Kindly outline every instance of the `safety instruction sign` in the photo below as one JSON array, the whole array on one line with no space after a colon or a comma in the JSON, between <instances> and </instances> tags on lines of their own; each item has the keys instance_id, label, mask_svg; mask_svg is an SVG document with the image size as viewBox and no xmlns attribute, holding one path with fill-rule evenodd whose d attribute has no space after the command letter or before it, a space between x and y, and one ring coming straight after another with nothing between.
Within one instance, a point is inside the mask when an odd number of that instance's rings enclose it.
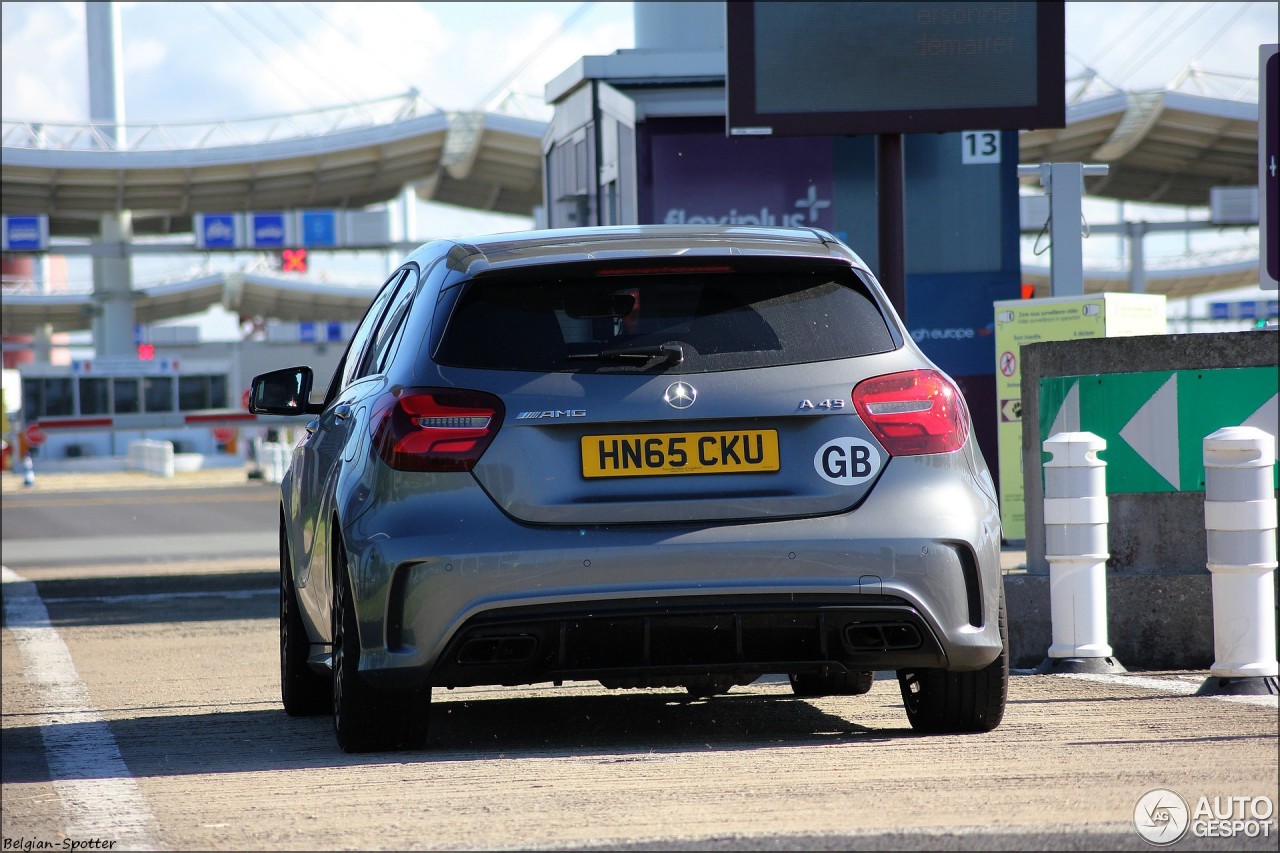
<instances>
[{"instance_id":1,"label":"safety instruction sign","mask_svg":"<svg viewBox=\"0 0 1280 853\"><path fill-rule=\"evenodd\" d=\"M1003 534L1007 540L1026 539L1024 476L1022 461L1023 425L1021 415L1021 346L1030 343L1088 338L1164 334L1167 328L1165 296L1150 294L1104 293L1090 296L998 301L994 303L995 327L998 461Z\"/></svg>"}]
</instances>

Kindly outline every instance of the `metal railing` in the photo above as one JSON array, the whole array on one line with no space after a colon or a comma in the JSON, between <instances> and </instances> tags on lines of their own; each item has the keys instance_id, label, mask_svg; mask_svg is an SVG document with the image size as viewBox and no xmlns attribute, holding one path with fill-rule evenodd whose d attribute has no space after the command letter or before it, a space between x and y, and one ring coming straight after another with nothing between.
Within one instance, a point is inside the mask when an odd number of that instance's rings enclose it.
<instances>
[{"instance_id":1,"label":"metal railing","mask_svg":"<svg viewBox=\"0 0 1280 853\"><path fill-rule=\"evenodd\" d=\"M1258 260L1258 244L1249 244L1225 246L1188 252L1171 252L1157 255L1148 249L1144 256L1144 266L1147 272L1172 270L1194 275L1204 270L1250 262L1256 264ZM1126 250L1123 255L1103 257L1100 253L1085 255L1085 269L1090 272L1115 272L1128 270L1131 260ZM1037 260L1024 256L1023 263L1032 266L1042 263L1042 259ZM1105 236L1124 241L1124 235L1109 234ZM1029 239L1028 235L1024 234L1024 239Z\"/></svg>"},{"instance_id":2,"label":"metal railing","mask_svg":"<svg viewBox=\"0 0 1280 853\"><path fill-rule=\"evenodd\" d=\"M337 132L389 124L440 112L414 89L406 93L373 100L306 111L220 121L126 124L119 126L122 143L117 141L117 126L107 122L60 123L3 118L0 128L0 140L5 148L104 151L158 151L193 150L323 136Z\"/></svg>"},{"instance_id":3,"label":"metal railing","mask_svg":"<svg viewBox=\"0 0 1280 853\"><path fill-rule=\"evenodd\" d=\"M1223 72L1207 71L1192 61L1164 86L1164 91L1180 92L1227 100L1256 103L1258 99L1258 81L1256 77ZM1086 67L1067 79L1067 104L1073 105L1097 98L1131 91L1106 79L1094 68Z\"/></svg>"}]
</instances>

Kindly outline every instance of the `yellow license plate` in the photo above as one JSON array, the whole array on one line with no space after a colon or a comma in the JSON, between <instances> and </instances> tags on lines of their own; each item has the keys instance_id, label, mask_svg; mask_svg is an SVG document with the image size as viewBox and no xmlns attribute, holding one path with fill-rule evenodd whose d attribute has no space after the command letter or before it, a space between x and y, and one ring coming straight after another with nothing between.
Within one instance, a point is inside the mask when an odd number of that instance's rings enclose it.
<instances>
[{"instance_id":1,"label":"yellow license plate","mask_svg":"<svg viewBox=\"0 0 1280 853\"><path fill-rule=\"evenodd\" d=\"M780 469L777 433L773 430L741 430L687 433L596 435L581 437L582 473L586 478L698 474L772 472Z\"/></svg>"}]
</instances>

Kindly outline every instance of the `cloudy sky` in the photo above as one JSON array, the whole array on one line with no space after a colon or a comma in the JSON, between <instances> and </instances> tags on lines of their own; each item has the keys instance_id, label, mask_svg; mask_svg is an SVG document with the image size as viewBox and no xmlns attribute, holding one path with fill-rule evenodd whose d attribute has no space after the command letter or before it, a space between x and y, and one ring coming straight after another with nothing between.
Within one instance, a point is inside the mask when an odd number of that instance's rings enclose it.
<instances>
[{"instance_id":1,"label":"cloudy sky","mask_svg":"<svg viewBox=\"0 0 1280 853\"><path fill-rule=\"evenodd\" d=\"M605 54L634 46L631 2L456 2L398 3L256 2L123 2L121 9L126 120L133 123L221 120L319 108L394 95L416 87L428 101L446 110L495 108L504 95L515 93L504 109L540 118L547 113L539 103L545 83L584 54ZM1068 76L1091 67L1114 86L1130 89L1164 87L1192 62L1208 71L1256 77L1256 45L1277 39L1276 4L1268 2L1068 2L1067 7ZM0 8L3 15L3 116L7 119L77 122L89 118L83 2L4 2ZM1230 94L1220 80L1212 94Z\"/></svg>"},{"instance_id":2,"label":"cloudy sky","mask_svg":"<svg viewBox=\"0 0 1280 853\"><path fill-rule=\"evenodd\" d=\"M217 121L309 110L401 94L415 87L428 102L445 110L495 109L542 120L550 115L541 99L545 83L584 55L600 55L635 46L631 2L360 2L121 2L125 120L129 124ZM1167 87L1190 66L1214 73L1204 80L1203 94L1256 100L1257 47L1277 39L1277 5L1271 2L1067 2L1067 77L1093 69L1099 78L1088 92L1102 95L1108 85L1126 90ZM77 122L89 119L84 3L4 1L0 8L3 18L2 110L4 119ZM434 205L421 208L418 227L434 236L527 227L527 217L493 217ZM1069 95L1082 84L1069 84Z\"/></svg>"},{"instance_id":3,"label":"cloudy sky","mask_svg":"<svg viewBox=\"0 0 1280 853\"><path fill-rule=\"evenodd\" d=\"M542 85L578 57L633 46L631 3L485 2L383 3L271 2L120 3L127 122L200 121L313 109L395 95L416 87L430 103L450 111L494 107L493 97L511 90L541 100ZM6 118L78 121L88 118L84 3L12 2L3 2L3 111Z\"/></svg>"}]
</instances>

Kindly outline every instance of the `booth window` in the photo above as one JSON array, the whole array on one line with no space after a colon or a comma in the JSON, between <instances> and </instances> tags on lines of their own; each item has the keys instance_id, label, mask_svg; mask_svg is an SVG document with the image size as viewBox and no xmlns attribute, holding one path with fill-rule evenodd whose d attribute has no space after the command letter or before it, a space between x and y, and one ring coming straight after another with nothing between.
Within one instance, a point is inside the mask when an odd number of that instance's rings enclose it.
<instances>
[{"instance_id":1,"label":"booth window","mask_svg":"<svg viewBox=\"0 0 1280 853\"><path fill-rule=\"evenodd\" d=\"M79 381L79 390L80 396L79 415L101 415L110 413L110 396L109 379L102 377L82 377Z\"/></svg>"},{"instance_id":2,"label":"booth window","mask_svg":"<svg viewBox=\"0 0 1280 853\"><path fill-rule=\"evenodd\" d=\"M208 376L198 375L185 375L178 378L178 408L182 411L188 411L208 408L209 389Z\"/></svg>"},{"instance_id":3,"label":"booth window","mask_svg":"<svg viewBox=\"0 0 1280 853\"><path fill-rule=\"evenodd\" d=\"M226 377L221 375L186 375L178 377L178 407L180 411L188 411L215 408L222 408L226 407L227 389Z\"/></svg>"},{"instance_id":4,"label":"booth window","mask_svg":"<svg viewBox=\"0 0 1280 853\"><path fill-rule=\"evenodd\" d=\"M75 415L73 386L71 377L43 378L43 399L40 413L40 417L67 417Z\"/></svg>"},{"instance_id":5,"label":"booth window","mask_svg":"<svg viewBox=\"0 0 1280 853\"><path fill-rule=\"evenodd\" d=\"M145 410L149 412L173 411L173 378L165 376L144 378L145 393L144 398Z\"/></svg>"},{"instance_id":6,"label":"booth window","mask_svg":"<svg viewBox=\"0 0 1280 853\"><path fill-rule=\"evenodd\" d=\"M111 381L114 400L114 413L130 414L139 413L141 406L139 387L139 379L132 377L127 378L115 378Z\"/></svg>"}]
</instances>

